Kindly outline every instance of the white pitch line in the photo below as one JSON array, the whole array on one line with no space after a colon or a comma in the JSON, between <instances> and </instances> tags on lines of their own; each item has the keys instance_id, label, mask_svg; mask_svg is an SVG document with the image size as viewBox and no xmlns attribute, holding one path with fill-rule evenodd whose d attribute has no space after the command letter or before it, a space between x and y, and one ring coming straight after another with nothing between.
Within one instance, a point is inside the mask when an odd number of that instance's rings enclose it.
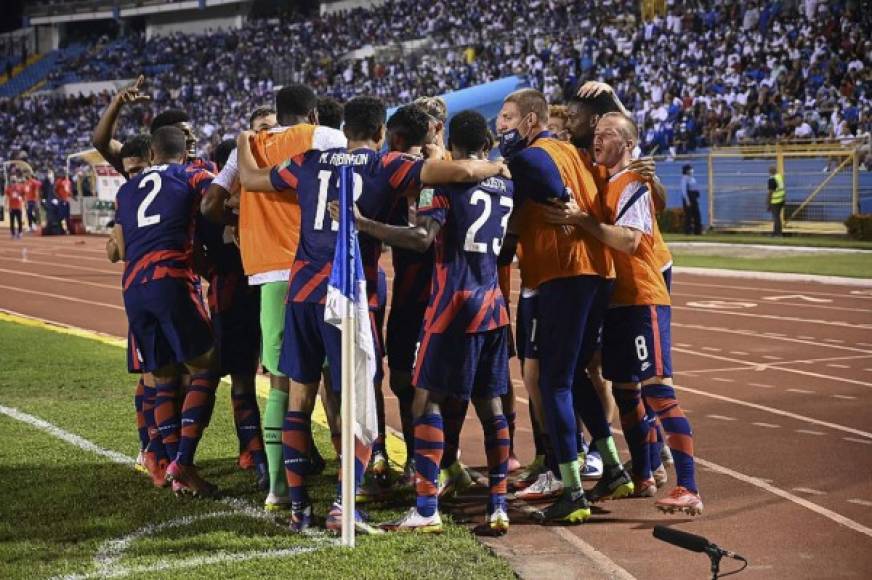
<instances>
[{"instance_id":1,"label":"white pitch line","mask_svg":"<svg viewBox=\"0 0 872 580\"><path fill-rule=\"evenodd\" d=\"M11 407L0 405L0 413L38 429L79 448L99 455L119 464L130 465L135 464L135 459L120 453L103 448L75 434L65 430L39 418Z\"/></svg>"},{"instance_id":2,"label":"white pitch line","mask_svg":"<svg viewBox=\"0 0 872 580\"><path fill-rule=\"evenodd\" d=\"M756 426L764 428L777 429L782 427L780 425L762 422L754 422L753 425Z\"/></svg>"},{"instance_id":3,"label":"white pitch line","mask_svg":"<svg viewBox=\"0 0 872 580\"><path fill-rule=\"evenodd\" d=\"M817 436L821 436L825 435L825 433L818 431L811 430L805 429L797 429L795 430L798 434L799 433L807 434Z\"/></svg>"},{"instance_id":4,"label":"white pitch line","mask_svg":"<svg viewBox=\"0 0 872 580\"><path fill-rule=\"evenodd\" d=\"M848 499L847 502L850 503L866 507L872 507L872 502L860 499L852 498L853 499Z\"/></svg>"},{"instance_id":5,"label":"white pitch line","mask_svg":"<svg viewBox=\"0 0 872 580\"><path fill-rule=\"evenodd\" d=\"M774 386L765 384L757 383L748 383L749 387L750 386L761 388L770 389L775 388Z\"/></svg>"},{"instance_id":6,"label":"white pitch line","mask_svg":"<svg viewBox=\"0 0 872 580\"><path fill-rule=\"evenodd\" d=\"M868 439L867 443L872 444L872 433L871 433L845 426L820 420L775 408L736 399L687 387L675 385L675 389L747 407L794 419L807 424L814 424L851 434L860 436Z\"/></svg>"},{"instance_id":7,"label":"white pitch line","mask_svg":"<svg viewBox=\"0 0 872 580\"><path fill-rule=\"evenodd\" d=\"M803 394L813 394L816 392L815 391L803 389L791 388L786 389L786 391L787 392L789 392Z\"/></svg>"}]
</instances>

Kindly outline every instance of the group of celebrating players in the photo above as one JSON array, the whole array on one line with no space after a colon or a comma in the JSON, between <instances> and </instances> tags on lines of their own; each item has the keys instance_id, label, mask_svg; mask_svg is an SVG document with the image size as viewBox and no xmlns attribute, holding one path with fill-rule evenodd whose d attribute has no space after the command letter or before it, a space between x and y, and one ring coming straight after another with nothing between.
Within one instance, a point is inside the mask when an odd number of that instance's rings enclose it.
<instances>
[{"instance_id":1,"label":"group of celebrating players","mask_svg":"<svg viewBox=\"0 0 872 580\"><path fill-rule=\"evenodd\" d=\"M141 77L112 100L94 133L94 145L128 180L117 193L116 222L106 248L111 261L124 260L123 297L129 323L128 367L141 375L135 400L142 452L137 466L159 486L194 495L215 496L218 489L200 475L194 463L197 446L212 414L219 378L229 375L241 468L254 470L268 510L288 512L291 529L302 532L314 524L306 477L325 468L312 438L311 419L320 390L337 455L339 451L340 331L325 321L325 302L338 231L340 172L349 166L377 365L374 381L380 432L372 445L356 441L354 479L361 499L380 499L396 488L414 486L417 502L401 518L381 525L386 530L442 531L438 501L472 484L459 456L460 433L470 400L483 427L490 490L483 532L502 536L509 528L507 492L522 500L552 500L533 517L544 523L580 523L591 517L590 502L629 497L653 497L668 479L664 462L674 463L677 486L654 503L663 512L703 513L695 478L692 431L674 395L670 352L670 255L657 228L656 211L665 198L651 159L633 159L639 135L634 122L607 84L586 83L566 107L550 107L542 93L524 88L505 97L493 136L483 115L465 110L449 119L443 99L425 96L387 116L378 97L356 96L342 106L302 85L288 85L277 92L275 109L263 106L250 114L250 129L217 147L209 161L196 158L196 136L184 111L170 110L156 115L147 134L122 144L112 139L115 121L124 104L144 100ZM536 459L523 470L513 452L515 413L508 358L520 358L534 429ZM402 474L392 473L386 447L382 358L386 353L391 390L397 398L408 460ZM616 410L631 455L630 463L622 465L609 425ZM511 267L517 257L521 278L514 338L510 326ZM262 365L271 386L262 417L255 394L255 376ZM387 278L378 261L389 246L394 273L389 317L386 322ZM340 530L342 506L339 492L326 517L326 529ZM586 493L581 479L599 479ZM205 302L199 280L209 281ZM498 145L500 161L487 160Z\"/></svg>"}]
</instances>

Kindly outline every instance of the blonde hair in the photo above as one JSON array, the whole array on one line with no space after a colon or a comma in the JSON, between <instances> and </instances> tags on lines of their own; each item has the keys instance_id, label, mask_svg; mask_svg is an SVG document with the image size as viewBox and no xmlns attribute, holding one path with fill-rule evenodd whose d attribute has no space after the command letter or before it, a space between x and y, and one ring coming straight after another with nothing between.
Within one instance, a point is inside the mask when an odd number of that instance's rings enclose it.
<instances>
[{"instance_id":1,"label":"blonde hair","mask_svg":"<svg viewBox=\"0 0 872 580\"><path fill-rule=\"evenodd\" d=\"M516 91L510 94L504 99L504 103L513 103L517 105L522 115L524 116L532 112L538 116L541 123L546 124L549 112L549 107L544 94L537 90L529 88L524 88Z\"/></svg>"},{"instance_id":2,"label":"blonde hair","mask_svg":"<svg viewBox=\"0 0 872 580\"><path fill-rule=\"evenodd\" d=\"M621 112L609 112L601 116L599 123L606 119L618 118L621 122L618 127L618 129L624 139L632 141L634 145L638 145L639 139L639 132L638 127L634 120Z\"/></svg>"},{"instance_id":3,"label":"blonde hair","mask_svg":"<svg viewBox=\"0 0 872 580\"><path fill-rule=\"evenodd\" d=\"M447 105L445 101L442 97L436 96L432 97L424 96L414 100L413 104L424 110L428 114L444 124L447 118Z\"/></svg>"}]
</instances>

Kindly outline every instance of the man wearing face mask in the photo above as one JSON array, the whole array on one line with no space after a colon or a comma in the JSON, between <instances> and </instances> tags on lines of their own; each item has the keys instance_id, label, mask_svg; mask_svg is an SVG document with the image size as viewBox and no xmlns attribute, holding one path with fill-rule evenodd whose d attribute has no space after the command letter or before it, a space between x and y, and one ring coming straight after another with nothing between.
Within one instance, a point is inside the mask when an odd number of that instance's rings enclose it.
<instances>
[{"instance_id":1,"label":"man wearing face mask","mask_svg":"<svg viewBox=\"0 0 872 580\"><path fill-rule=\"evenodd\" d=\"M517 217L510 229L517 231L522 249L520 265L523 286L538 293L538 301L531 323L529 341L539 357L539 388L547 433L554 451L552 463L558 463L564 490L556 502L538 514L539 521L557 523L578 523L590 518L590 509L582 489L578 456L576 410L591 431L594 441L613 477L610 482L614 496L629 495L633 490L631 480L623 471L600 400L586 373L586 367L592 355L600 322L607 302L609 279L615 277L611 254L600 241L582 231L553 226L544 221L545 210L552 202L573 200L591 214L599 216L602 206L597 196L598 184L572 144L556 139L546 129L549 110L544 94L532 89L522 89L507 96L497 119L501 153L506 159L516 185Z\"/></svg>"}]
</instances>

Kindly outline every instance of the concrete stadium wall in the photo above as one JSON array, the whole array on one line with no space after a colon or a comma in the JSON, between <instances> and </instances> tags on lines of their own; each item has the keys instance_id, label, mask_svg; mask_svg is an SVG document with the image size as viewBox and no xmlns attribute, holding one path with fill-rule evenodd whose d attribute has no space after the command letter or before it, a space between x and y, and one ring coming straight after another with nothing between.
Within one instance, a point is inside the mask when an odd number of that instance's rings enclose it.
<instances>
[{"instance_id":1,"label":"concrete stadium wall","mask_svg":"<svg viewBox=\"0 0 872 580\"><path fill-rule=\"evenodd\" d=\"M146 38L150 39L156 36L167 36L178 32L186 34L205 34L208 30L225 29L237 29L242 27L249 5L235 4L234 5L222 6L200 10L194 10L156 14L148 17L146 28Z\"/></svg>"}]
</instances>

